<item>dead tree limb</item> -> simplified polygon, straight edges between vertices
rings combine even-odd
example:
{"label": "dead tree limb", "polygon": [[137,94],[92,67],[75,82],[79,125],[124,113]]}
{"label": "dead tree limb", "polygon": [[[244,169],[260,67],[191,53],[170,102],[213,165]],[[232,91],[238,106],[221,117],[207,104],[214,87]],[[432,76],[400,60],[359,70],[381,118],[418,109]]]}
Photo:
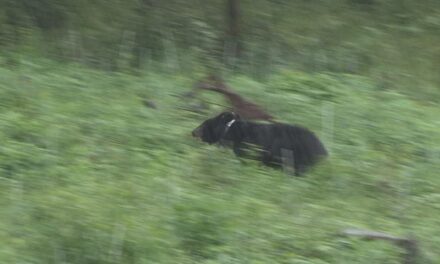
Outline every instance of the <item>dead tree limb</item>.
{"label": "dead tree limb", "polygon": [[368,240],[383,240],[388,241],[402,248],[405,252],[403,256],[402,263],[405,264],[415,264],[417,258],[419,254],[419,250],[418,248],[417,241],[413,239],[394,236],[389,234],[374,231],[357,229],[346,229],[341,232],[341,235],[346,236],[353,236],[362,238]]}
{"label": "dead tree limb", "polygon": [[231,105],[233,110],[243,118],[249,120],[263,120],[273,122],[273,117],[268,113],[260,106],[244,98],[234,91],[219,77],[214,75],[211,75],[197,83],[195,85],[193,90],[185,94],[185,96],[190,97],[194,97],[198,91],[203,90],[213,91],[221,94],[229,101]]}

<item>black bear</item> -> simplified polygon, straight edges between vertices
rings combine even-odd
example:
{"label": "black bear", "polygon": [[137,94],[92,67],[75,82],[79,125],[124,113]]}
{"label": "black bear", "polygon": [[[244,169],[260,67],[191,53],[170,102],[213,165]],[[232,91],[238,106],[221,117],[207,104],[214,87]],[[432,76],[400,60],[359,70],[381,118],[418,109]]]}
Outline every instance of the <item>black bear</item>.
{"label": "black bear", "polygon": [[274,167],[278,167],[284,165],[294,169],[296,175],[300,175],[322,158],[328,155],[327,151],[321,142],[314,133],[305,128],[298,126],[279,123],[267,124],[262,124],[241,120],[239,116],[232,112],[224,112],[213,118],[206,120],[202,124],[192,131],[192,135],[207,143],[212,144],[217,143],[224,144],[229,142],[232,146],[234,153],[238,156],[245,156],[246,150],[250,149],[250,145],[258,148],[259,159],[266,165]]}

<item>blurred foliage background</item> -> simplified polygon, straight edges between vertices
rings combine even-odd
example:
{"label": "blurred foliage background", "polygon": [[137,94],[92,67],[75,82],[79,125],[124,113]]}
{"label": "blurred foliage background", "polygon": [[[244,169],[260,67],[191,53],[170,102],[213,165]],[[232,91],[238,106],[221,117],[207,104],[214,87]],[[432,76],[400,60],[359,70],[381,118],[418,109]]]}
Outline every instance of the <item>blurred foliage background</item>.
{"label": "blurred foliage background", "polygon": [[26,52],[34,54],[44,54],[60,61],[76,61],[102,69],[119,70],[130,68],[157,68],[156,61],[175,71],[190,74],[201,66],[209,66],[217,69],[222,66],[258,77],[264,77],[283,66],[307,72],[320,71],[361,74],[374,77],[385,88],[393,88],[410,93],[414,96],[432,99],[440,82],[439,66],[440,60],[440,27],[439,2],[435,0],[414,1],[410,0],[319,0],[313,1],[253,0],[212,0],[208,1],[192,0],[184,1],[132,0],[82,1],[52,0],[2,0],[0,16],[0,43],[3,53],[10,54],[12,61],[16,61],[14,54]]}
{"label": "blurred foliage background", "polygon": [[[401,263],[402,250],[385,241],[367,241],[337,236],[341,229],[364,228],[416,239],[420,248],[419,263],[440,263],[440,176],[440,108],[440,1],[436,0],[252,0],[105,0],[88,1],[46,0],[0,0],[0,218],[0,263],[363,263]],[[332,156],[304,178],[294,178],[251,161],[241,164],[229,150],[201,144],[190,138],[190,131],[203,120],[221,111],[225,103],[220,96],[206,92],[200,99],[213,104],[203,113],[182,111],[190,102],[175,96],[191,89],[195,81],[212,72],[223,75],[234,90],[264,106],[280,120],[308,127],[322,137]],[[158,109],[146,108],[141,102],[147,97]]]}

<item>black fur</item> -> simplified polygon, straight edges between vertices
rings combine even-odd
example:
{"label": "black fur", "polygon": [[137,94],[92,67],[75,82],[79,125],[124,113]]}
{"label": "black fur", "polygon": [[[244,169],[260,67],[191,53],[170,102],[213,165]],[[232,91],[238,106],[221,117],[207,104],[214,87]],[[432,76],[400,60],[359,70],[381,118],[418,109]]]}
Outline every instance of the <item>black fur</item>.
{"label": "black fur", "polygon": [[326,149],[318,138],[312,132],[305,128],[293,125],[279,123],[271,124],[261,124],[240,120],[239,116],[231,112],[225,112],[204,122],[192,132],[192,135],[210,144],[219,143],[223,144],[227,142],[232,143],[232,147],[236,156],[243,156],[250,145],[258,146],[259,150],[259,158],[265,165],[277,167],[283,164],[294,168],[296,176],[304,173],[308,168],[312,166],[323,157],[328,155]]}

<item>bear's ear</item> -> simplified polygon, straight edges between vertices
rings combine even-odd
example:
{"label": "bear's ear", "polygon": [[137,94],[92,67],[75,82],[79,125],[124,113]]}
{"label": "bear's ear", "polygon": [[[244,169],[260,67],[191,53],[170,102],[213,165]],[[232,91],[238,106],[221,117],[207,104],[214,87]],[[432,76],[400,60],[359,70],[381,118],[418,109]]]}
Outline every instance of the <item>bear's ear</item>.
{"label": "bear's ear", "polygon": [[223,114],[224,118],[229,119],[234,119],[236,118],[236,114],[235,113],[231,111],[232,112],[224,112]]}
{"label": "bear's ear", "polygon": [[232,115],[235,120],[239,120],[242,118],[238,115],[240,114],[234,113],[236,112],[231,112]]}

